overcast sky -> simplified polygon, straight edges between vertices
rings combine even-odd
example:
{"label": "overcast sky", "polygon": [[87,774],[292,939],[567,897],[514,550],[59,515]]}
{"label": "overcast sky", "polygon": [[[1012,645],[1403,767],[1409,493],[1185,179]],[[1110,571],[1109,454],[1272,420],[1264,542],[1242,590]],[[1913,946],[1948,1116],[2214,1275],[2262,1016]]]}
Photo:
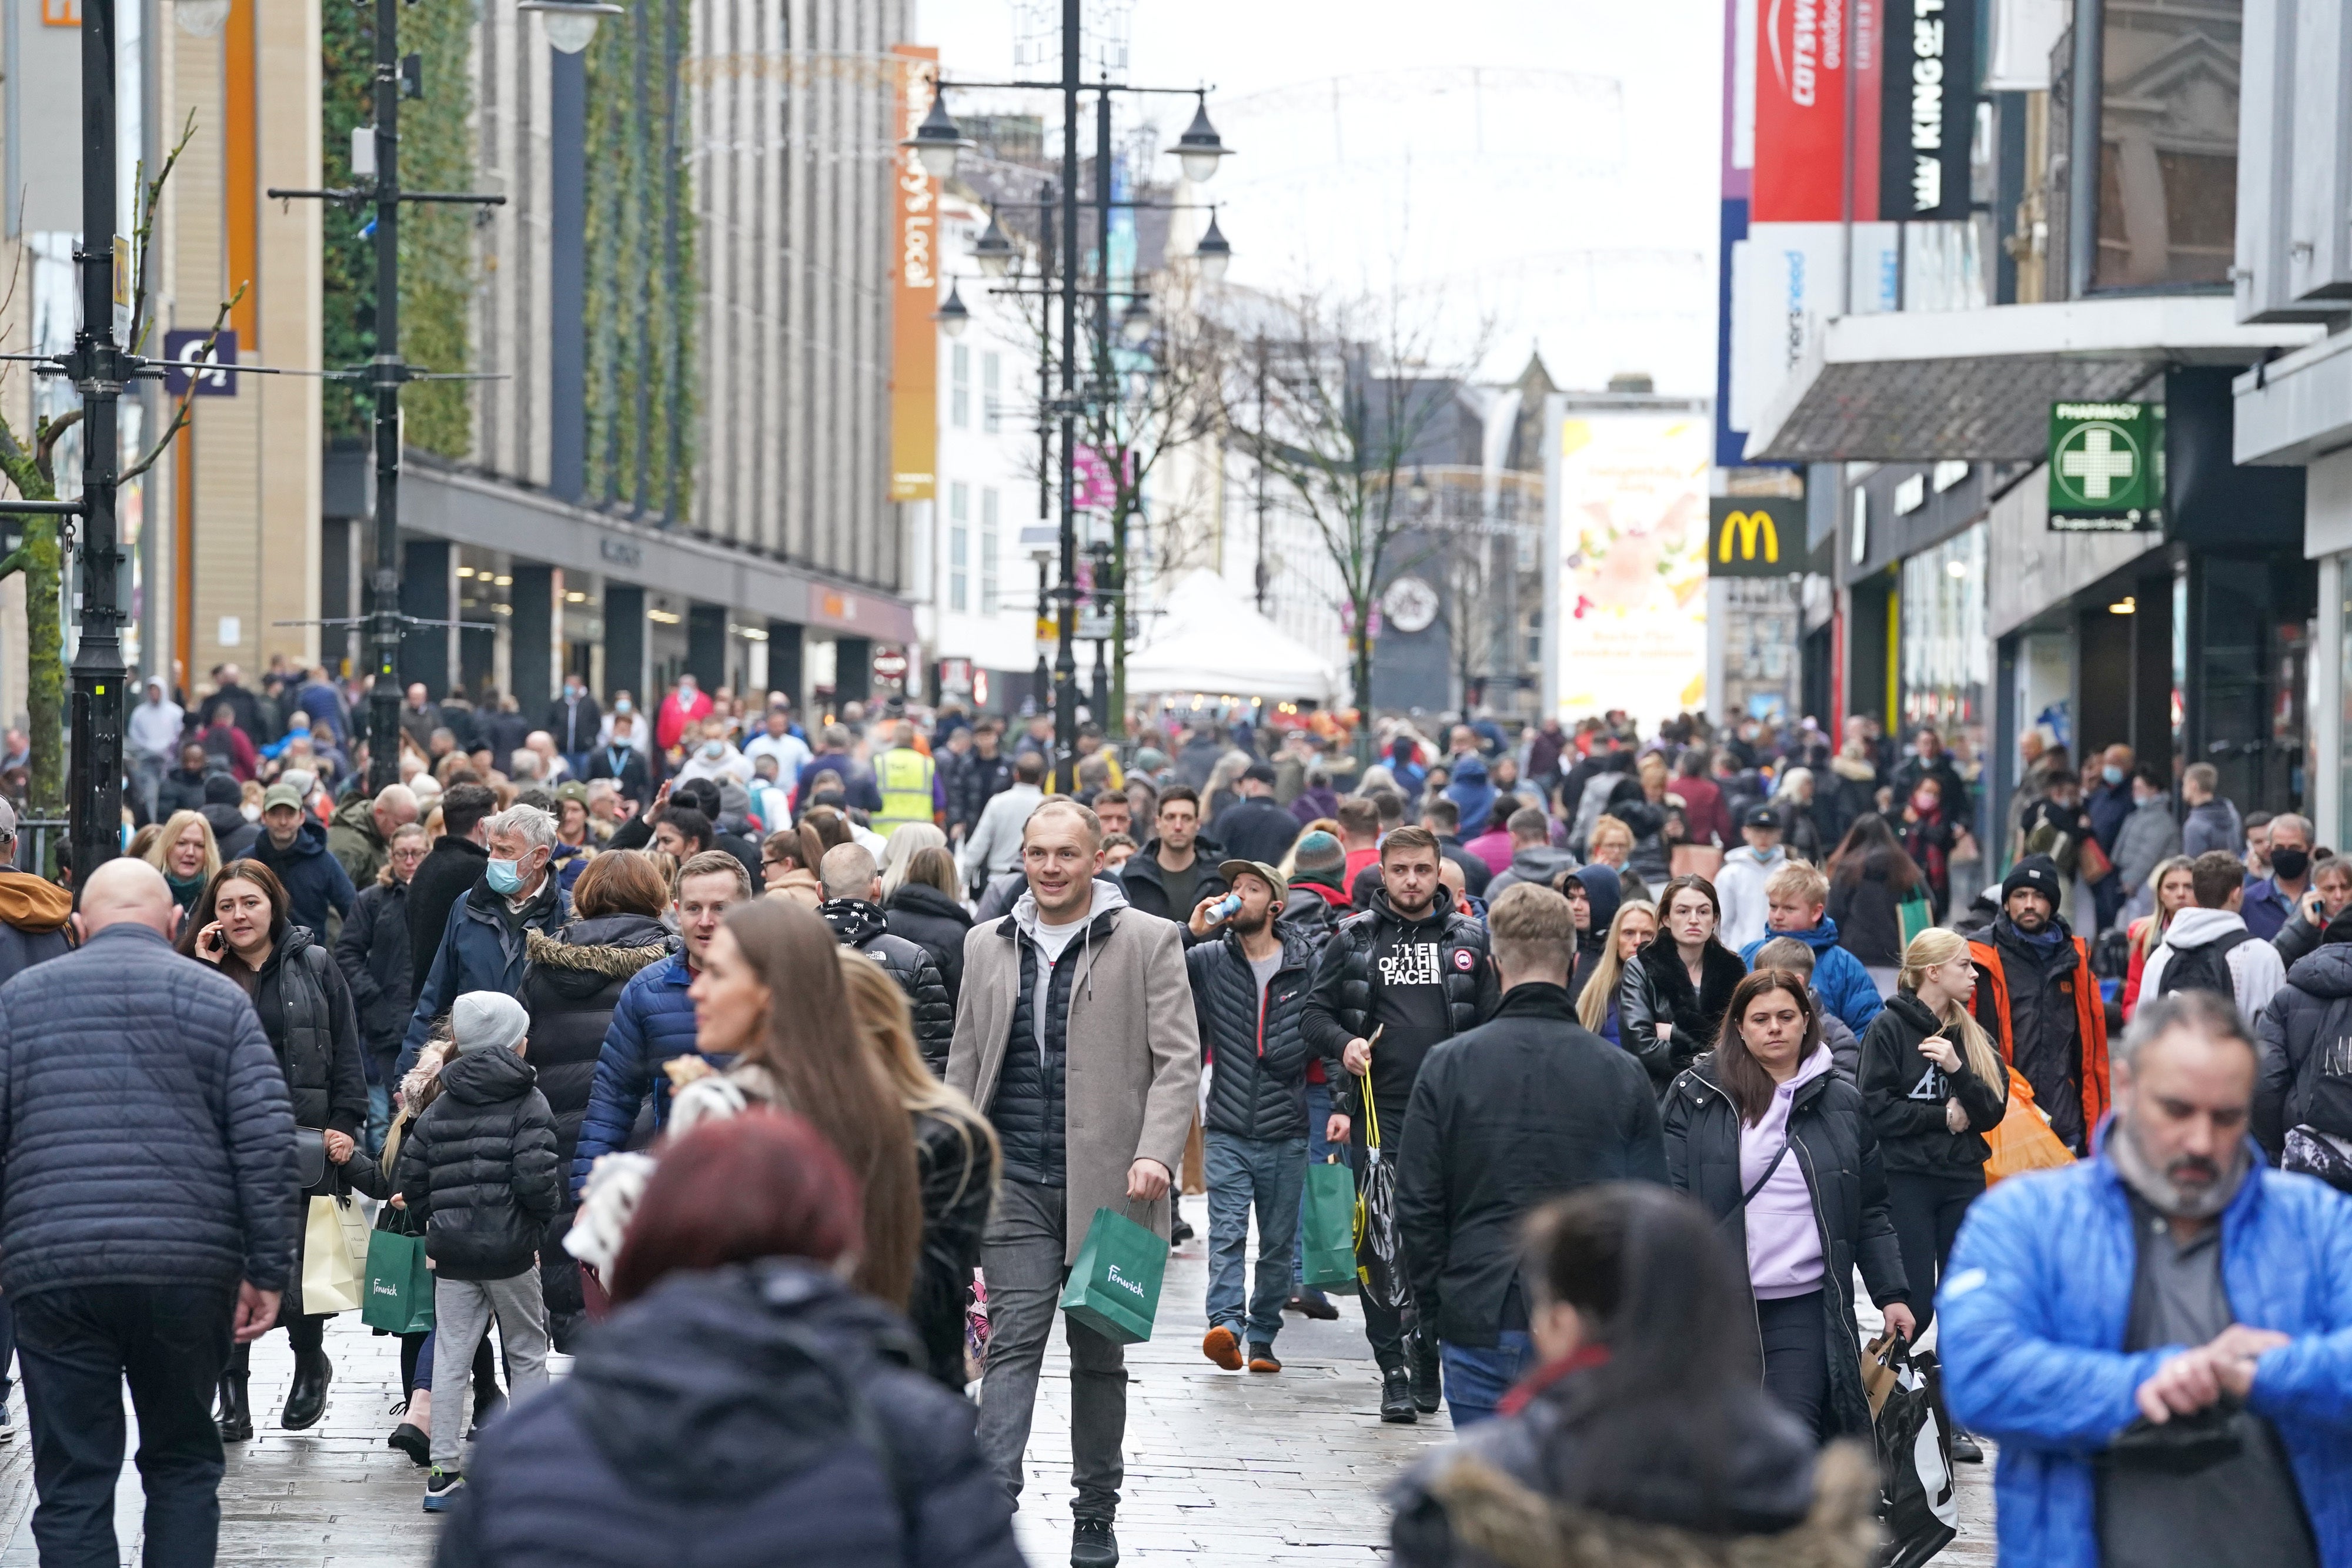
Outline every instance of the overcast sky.
{"label": "overcast sky", "polygon": [[[1211,114],[1235,155],[1206,188],[1235,253],[1231,281],[1276,291],[1403,292],[1408,311],[1441,337],[1439,355],[1460,354],[1485,331],[1484,373],[1514,376],[1535,346],[1561,384],[1593,388],[1617,371],[1648,371],[1663,392],[1712,392],[1722,56],[1720,0],[1454,0],[1447,5],[1377,0],[1087,0],[1087,21],[1125,10],[1130,44],[1129,81],[1154,85],[1213,84]],[[919,41],[939,47],[949,73],[997,78],[1013,72],[1017,0],[920,0]],[[1169,141],[1191,113],[1181,99],[1151,107]],[[1051,96],[1038,95],[1034,110],[1057,119]],[[1059,5],[1033,5],[1051,20]]]}

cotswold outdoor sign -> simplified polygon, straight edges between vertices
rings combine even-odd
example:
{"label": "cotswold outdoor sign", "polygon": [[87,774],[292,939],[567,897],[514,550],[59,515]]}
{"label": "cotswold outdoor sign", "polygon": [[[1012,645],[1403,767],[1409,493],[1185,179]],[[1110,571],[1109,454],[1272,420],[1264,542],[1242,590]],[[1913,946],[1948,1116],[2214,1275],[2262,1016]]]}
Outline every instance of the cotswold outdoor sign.
{"label": "cotswold outdoor sign", "polygon": [[2047,465],[2049,527],[2053,531],[2154,531],[2162,528],[2164,487],[2164,412],[2161,404],[2140,402],[2058,402],[2052,405]]}
{"label": "cotswold outdoor sign", "polygon": [[1764,497],[1715,497],[1709,503],[1710,528],[1706,560],[1710,577],[1782,578],[1804,571],[1807,538],[1806,505],[1801,499]]}

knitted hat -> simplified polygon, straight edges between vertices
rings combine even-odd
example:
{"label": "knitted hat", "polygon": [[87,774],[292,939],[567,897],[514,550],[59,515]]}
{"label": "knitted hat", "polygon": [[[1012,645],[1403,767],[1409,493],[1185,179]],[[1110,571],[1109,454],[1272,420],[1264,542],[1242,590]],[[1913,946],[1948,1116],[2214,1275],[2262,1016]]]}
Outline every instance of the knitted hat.
{"label": "knitted hat", "polygon": [[1344,865],[1347,854],[1339,841],[1330,833],[1320,830],[1302,835],[1295,847],[1293,864],[1299,871],[1328,870]]}
{"label": "knitted hat", "polygon": [[2028,855],[2017,862],[2004,879],[2000,888],[2003,905],[2017,890],[2030,888],[2042,894],[2054,907],[2061,899],[2062,883],[2057,867],[2050,855]]}
{"label": "knitted hat", "polygon": [[487,1048],[513,1050],[524,1040],[530,1021],[527,1010],[514,998],[498,991],[469,991],[458,997],[451,1009],[451,1029],[456,1049],[461,1054]]}

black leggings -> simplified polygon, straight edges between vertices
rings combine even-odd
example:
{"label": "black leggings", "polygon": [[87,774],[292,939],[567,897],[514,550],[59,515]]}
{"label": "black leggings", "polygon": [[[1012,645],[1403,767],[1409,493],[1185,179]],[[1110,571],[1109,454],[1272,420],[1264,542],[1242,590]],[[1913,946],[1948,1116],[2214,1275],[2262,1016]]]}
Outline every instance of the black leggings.
{"label": "black leggings", "polygon": [[1801,1296],[1756,1301],[1755,1305],[1763,1360],[1763,1380],[1767,1392],[1781,1404],[1817,1441],[1822,1437],[1829,1396],[1827,1331],[1822,1293],[1817,1290]]}
{"label": "black leggings", "polygon": [[[401,1335],[401,1385],[404,1396],[412,1396],[421,1385],[429,1392],[429,1383],[421,1382],[418,1375],[420,1355],[431,1331]],[[498,1364],[493,1353],[490,1333],[486,1332],[477,1344],[471,1370],[477,1399],[486,1398],[497,1393]]]}
{"label": "black leggings", "polygon": [[[270,1332],[282,1327],[297,1354],[315,1354],[322,1350],[324,1331],[328,1317],[324,1315],[285,1315],[281,1313]],[[226,1369],[232,1375],[242,1376],[248,1374],[252,1343],[233,1344]]]}
{"label": "black leggings", "polygon": [[1889,1205],[1908,1287],[1909,1302],[1922,1334],[1933,1322],[1935,1287],[1939,1281],[1967,1207],[1985,1190],[1980,1168],[1976,1172],[1930,1175],[1890,1171],[1885,1177]]}

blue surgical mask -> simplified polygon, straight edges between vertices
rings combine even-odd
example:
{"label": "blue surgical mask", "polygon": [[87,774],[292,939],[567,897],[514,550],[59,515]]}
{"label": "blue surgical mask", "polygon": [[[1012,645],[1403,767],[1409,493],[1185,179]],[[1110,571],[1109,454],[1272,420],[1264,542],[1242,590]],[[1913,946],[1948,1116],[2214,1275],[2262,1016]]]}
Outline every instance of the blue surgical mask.
{"label": "blue surgical mask", "polygon": [[2102,768],[2102,779],[2111,787],[2120,785],[2126,775],[2121,768],[2110,765]]}
{"label": "blue surgical mask", "polygon": [[633,704],[628,698],[617,699],[614,706],[614,715],[625,715],[631,713],[633,709]]}
{"label": "blue surgical mask", "polygon": [[724,741],[715,739],[705,742],[702,747],[702,752],[705,758],[714,760],[720,758],[725,755],[726,746]]}
{"label": "blue surgical mask", "polygon": [[494,858],[488,861],[485,873],[487,881],[493,891],[502,895],[510,896],[520,890],[521,879],[519,861]]}

